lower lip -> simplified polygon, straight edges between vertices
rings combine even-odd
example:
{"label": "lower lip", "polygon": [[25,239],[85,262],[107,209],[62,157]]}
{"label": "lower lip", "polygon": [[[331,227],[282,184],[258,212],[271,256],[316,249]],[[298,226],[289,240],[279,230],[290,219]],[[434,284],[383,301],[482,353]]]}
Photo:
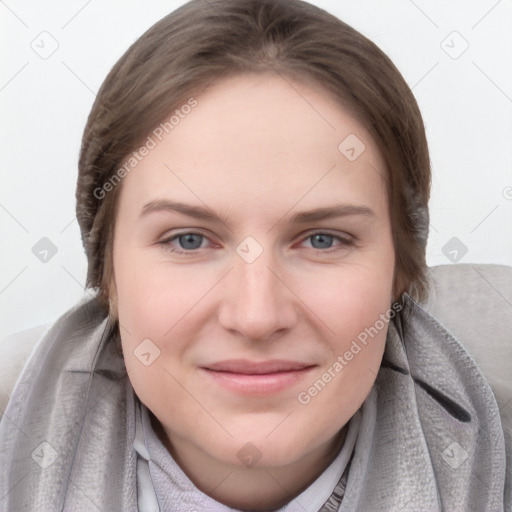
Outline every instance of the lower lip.
{"label": "lower lip", "polygon": [[314,366],[303,369],[266,374],[244,374],[209,370],[204,368],[202,370],[206,373],[220,385],[234,392],[242,394],[258,396],[276,394],[292,386],[300,381],[310,373]]}

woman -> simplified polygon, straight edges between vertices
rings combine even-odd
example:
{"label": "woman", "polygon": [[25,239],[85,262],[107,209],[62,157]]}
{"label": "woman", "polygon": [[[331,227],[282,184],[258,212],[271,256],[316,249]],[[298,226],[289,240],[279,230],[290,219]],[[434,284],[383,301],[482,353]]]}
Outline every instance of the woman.
{"label": "woman", "polygon": [[0,429],[2,443],[0,489],[7,510],[323,510],[504,510],[505,442],[496,402],[485,379],[459,343],[415,301],[426,297],[426,252],[430,166],[422,118],[411,92],[392,62],[371,42],[335,17],[303,1],[192,0],[153,26],[118,61],[101,87],[85,128],[79,164],[77,214],[88,259],[88,285],[99,293],[64,315],[39,344],[13,394]]}

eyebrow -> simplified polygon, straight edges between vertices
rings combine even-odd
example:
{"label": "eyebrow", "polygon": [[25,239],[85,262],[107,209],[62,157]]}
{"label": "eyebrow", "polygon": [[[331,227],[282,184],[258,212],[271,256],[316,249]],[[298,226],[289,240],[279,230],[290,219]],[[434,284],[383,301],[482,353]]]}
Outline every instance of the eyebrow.
{"label": "eyebrow", "polygon": [[[363,205],[349,204],[336,204],[329,206],[316,208],[311,210],[298,212],[292,215],[289,221],[290,224],[301,224],[339,217],[354,216],[377,217],[371,208]],[[151,213],[164,211],[180,213],[199,220],[210,221],[218,223],[219,221],[228,225],[228,219],[219,216],[205,206],[197,206],[170,200],[155,200],[144,205],[140,214],[139,218],[144,217]]]}

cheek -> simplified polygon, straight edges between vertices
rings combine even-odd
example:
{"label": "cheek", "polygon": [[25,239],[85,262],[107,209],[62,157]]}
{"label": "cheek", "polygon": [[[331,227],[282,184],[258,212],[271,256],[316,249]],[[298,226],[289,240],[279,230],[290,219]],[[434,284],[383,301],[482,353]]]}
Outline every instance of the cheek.
{"label": "cheek", "polygon": [[[165,270],[163,266],[153,265],[142,259],[119,258],[116,262],[116,285],[118,292],[118,311],[124,359],[134,389],[141,400],[153,410],[164,411],[172,417],[176,414],[182,414],[187,407],[187,403],[180,394],[181,388],[171,376],[178,375],[174,363],[181,360],[186,349],[189,332],[183,329],[187,324],[187,312],[200,296],[197,286],[186,285],[184,276],[176,271]],[[168,399],[170,395],[176,398],[169,403]]]}
{"label": "cheek", "polygon": [[386,337],[388,324],[380,318],[390,309],[390,297],[391,281],[387,280],[387,286],[379,287],[376,280],[362,280],[351,284],[345,283],[346,291],[328,310],[330,315],[329,319],[332,331],[336,334],[330,336],[330,346],[331,360],[329,366],[336,362],[341,363],[343,368],[337,365],[338,373],[343,372],[345,379],[350,380],[352,389],[358,384],[370,384],[378,371]]}
{"label": "cheek", "polygon": [[[137,251],[132,258],[127,250],[114,260],[118,301],[118,312],[125,363],[133,385],[138,395],[147,405],[159,400],[167,394],[179,394],[180,389],[167,372],[184,377],[181,373],[187,369],[187,352],[190,348],[192,338],[200,327],[200,322],[214,314],[211,308],[205,309],[205,297],[218,280],[218,276],[206,271],[198,272],[198,268],[166,264],[160,261],[156,262],[147,252]],[[150,340],[157,348],[145,341],[150,353],[154,351],[159,357],[146,367],[136,355],[140,354],[143,340]]]}
{"label": "cheek", "polygon": [[[309,294],[312,308],[326,327],[326,334],[323,339],[327,347],[328,356],[310,382],[306,383],[298,397],[298,401],[305,407],[304,414],[313,415],[332,416],[333,426],[339,423],[338,411],[346,411],[348,419],[365,399],[372,386],[379,368],[385,344],[390,313],[393,275],[394,254],[392,250],[382,254],[378,263],[363,265],[353,265],[341,268],[328,279],[321,279],[322,286],[316,286],[314,294]],[[334,403],[338,404],[336,408],[331,407]]]}
{"label": "cheek", "polygon": [[381,313],[387,311],[391,304],[394,261],[394,254],[392,250],[386,252],[381,252],[379,257],[375,259],[380,261],[364,261],[334,268],[328,268],[310,278],[304,277],[295,281],[297,295],[305,298],[305,302],[326,327],[332,347],[339,349],[350,340],[376,321]]}
{"label": "cheek", "polygon": [[114,261],[118,302],[119,321],[124,324],[127,330],[149,338],[162,339],[208,291],[211,286],[207,277],[203,273],[199,276],[197,269],[187,269],[183,266],[172,265],[161,261],[155,262],[152,257],[140,250],[133,258],[123,256],[118,258]]}
{"label": "cheek", "polygon": [[389,255],[384,254],[380,265],[347,269],[346,275],[340,274],[340,279],[332,285],[330,307],[327,299],[322,305],[326,320],[335,334],[329,337],[331,358],[319,371],[313,380],[305,386],[298,398],[309,415],[322,415],[335,424],[340,420],[339,411],[346,415],[345,421],[355,412],[369,393],[377,375],[385,346],[386,337],[390,316],[393,267],[393,254],[390,250]]}

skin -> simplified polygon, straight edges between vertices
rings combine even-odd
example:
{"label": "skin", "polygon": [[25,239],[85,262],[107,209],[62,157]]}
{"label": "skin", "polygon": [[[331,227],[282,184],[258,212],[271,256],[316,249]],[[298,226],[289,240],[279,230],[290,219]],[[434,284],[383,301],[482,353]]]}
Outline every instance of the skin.
{"label": "skin", "polygon": [[[125,362],[135,393],[154,415],[154,427],[178,464],[199,489],[224,504],[239,509],[266,510],[283,506],[315,480],[336,456],[344,440],[347,423],[369,394],[382,359],[387,325],[306,405],[296,398],[327,371],[366,327],[372,326],[391,305],[395,258],[385,185],[386,166],[369,132],[320,86],[268,74],[238,76],[223,80],[197,95],[198,105],[123,180],[115,227],[113,258],[117,304]],[[313,366],[307,376],[280,392],[263,396],[248,396],[224,388],[200,367],[226,359],[268,360],[281,359],[305,362]],[[373,213],[348,215],[295,225],[288,222],[295,213],[340,203],[368,207]],[[213,220],[199,220],[177,212],[160,210],[140,216],[145,204],[165,199],[208,208],[216,214]],[[365,151],[352,162],[337,147],[351,133],[365,143]],[[250,264],[235,251],[248,236],[253,237],[263,252]],[[144,338],[160,350],[159,357],[146,367],[134,353]],[[240,455],[240,450],[250,441],[261,458],[250,468]],[[177,234],[198,233],[189,244]],[[324,240],[311,236],[316,232],[326,233]],[[189,251],[180,255],[172,250]]]}

